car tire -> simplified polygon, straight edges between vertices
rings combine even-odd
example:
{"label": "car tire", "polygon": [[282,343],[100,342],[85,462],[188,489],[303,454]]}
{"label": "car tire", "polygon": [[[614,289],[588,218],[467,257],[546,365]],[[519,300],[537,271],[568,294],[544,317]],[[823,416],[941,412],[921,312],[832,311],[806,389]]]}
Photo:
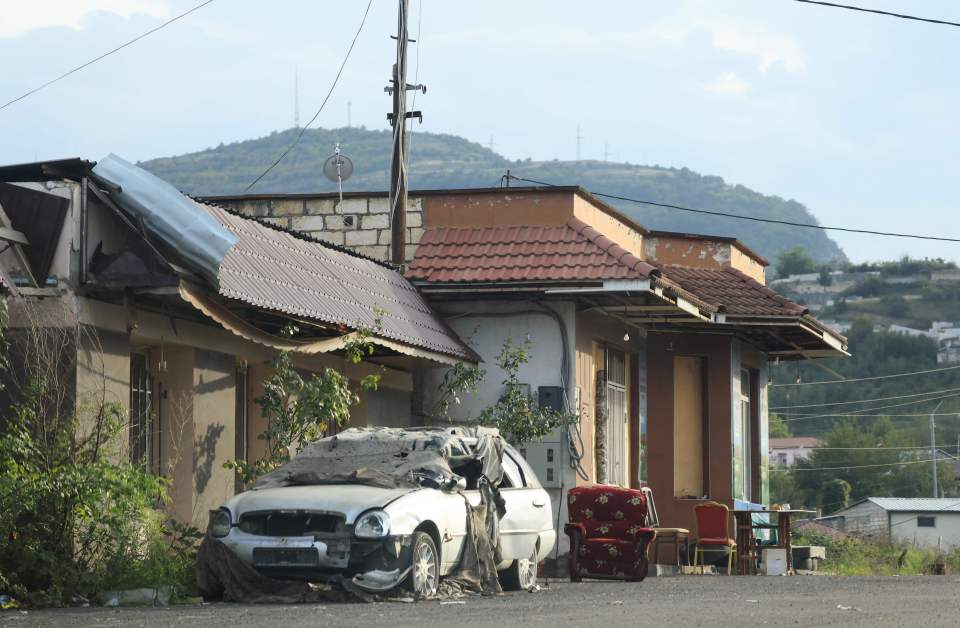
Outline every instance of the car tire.
{"label": "car tire", "polygon": [[535,548],[530,558],[526,559],[517,559],[505,570],[499,572],[499,577],[502,588],[509,591],[527,591],[531,590],[536,586],[537,574],[537,549]]}
{"label": "car tire", "polygon": [[410,561],[410,571],[403,583],[403,587],[409,591],[415,599],[429,598],[438,592],[440,563],[438,550],[431,536],[425,532],[419,531],[413,534],[411,542]]}

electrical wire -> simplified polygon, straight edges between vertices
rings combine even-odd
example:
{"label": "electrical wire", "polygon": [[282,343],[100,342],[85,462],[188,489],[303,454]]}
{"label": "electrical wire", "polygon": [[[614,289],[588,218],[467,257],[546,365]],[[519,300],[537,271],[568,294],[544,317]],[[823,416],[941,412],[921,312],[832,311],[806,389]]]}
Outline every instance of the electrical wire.
{"label": "electrical wire", "polygon": [[960,391],[960,387],[951,388],[925,392],[876,398],[847,401],[792,405],[788,406],[770,407],[769,410],[788,410],[796,408],[805,408],[822,407],[863,403],[901,399],[955,392]]}
{"label": "electrical wire", "polygon": [[[951,394],[940,397],[935,397],[902,403],[892,404],[854,410],[847,414],[833,414],[829,413],[808,415],[780,419],[784,422],[789,422],[821,418],[843,416],[854,418],[861,416],[872,416],[870,415],[861,415],[860,412],[866,412],[876,410],[906,406],[933,401],[949,399],[958,397],[960,394]],[[874,416],[885,416],[883,415],[871,415]]]}
{"label": "electrical wire", "polygon": [[[785,225],[795,227],[883,236],[960,243],[960,238],[955,238],[870,230],[864,229],[829,226],[757,217],[718,211],[692,208],[672,204],[633,198],[590,190],[590,193],[596,196],[640,204],[688,212],[764,223]],[[514,180],[527,182],[536,185],[551,187],[556,187],[558,185],[527,178],[519,177],[508,172],[500,180]]]}
{"label": "electrical wire", "polygon": [[818,381],[793,383],[769,384],[768,388],[785,387],[806,386],[830,384],[851,383],[896,378],[933,373],[955,370],[960,369],[960,365],[955,366],[934,369],[877,376],[838,380]]}
{"label": "electrical wire", "polygon": [[129,46],[179,20],[213,2],[215,0],[205,0],[205,1],[130,40],[125,43],[102,54],[32,89],[0,106],[0,110],[5,109],[11,105],[22,100],[63,79]]}
{"label": "electrical wire", "polygon": [[794,472],[827,471],[885,467],[901,466],[913,464],[930,463],[938,459],[920,459],[922,460],[903,461],[891,463],[881,463],[862,465],[834,466],[835,467],[792,467],[789,471]]}
{"label": "electrical wire", "polygon": [[869,13],[934,24],[960,27],[960,23],[942,20],[927,18],[868,8],[817,0],[794,0],[797,2],[813,5],[818,5],[827,7],[844,9],[854,11]]}
{"label": "electrical wire", "polygon": [[252,188],[279,164],[299,143],[308,128],[317,118],[324,109],[339,81],[346,65],[349,59],[359,36],[362,31],[369,13],[373,0],[369,0],[359,26],[353,38],[333,81],[327,93],[320,106],[308,123],[301,128],[299,133],[292,144],[262,173],[251,183],[245,188],[244,193],[248,192]]}

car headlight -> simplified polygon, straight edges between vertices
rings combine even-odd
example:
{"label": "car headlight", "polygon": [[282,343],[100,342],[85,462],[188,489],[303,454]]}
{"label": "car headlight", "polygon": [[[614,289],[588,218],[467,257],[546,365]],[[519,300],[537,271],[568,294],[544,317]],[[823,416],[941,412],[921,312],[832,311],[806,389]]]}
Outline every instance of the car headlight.
{"label": "car headlight", "polygon": [[384,511],[380,510],[376,510],[365,513],[358,518],[354,526],[354,535],[360,538],[381,538],[387,536],[390,526],[390,520],[388,514]]}
{"label": "car headlight", "polygon": [[231,516],[229,511],[225,509],[211,510],[209,515],[208,532],[214,537],[222,538],[229,534],[232,524]]}

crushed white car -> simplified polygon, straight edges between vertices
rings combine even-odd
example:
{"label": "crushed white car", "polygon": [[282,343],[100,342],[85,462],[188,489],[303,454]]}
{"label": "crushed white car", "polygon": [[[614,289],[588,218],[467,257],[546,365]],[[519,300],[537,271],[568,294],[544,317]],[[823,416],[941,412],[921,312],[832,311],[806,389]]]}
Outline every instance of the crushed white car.
{"label": "crushed white car", "polygon": [[556,541],[550,498],[525,460],[492,429],[456,428],[353,428],[310,444],[288,464],[258,481],[252,489],[237,495],[209,516],[208,536],[221,542],[244,563],[273,578],[319,581],[346,578],[367,591],[382,592],[402,585],[418,598],[436,594],[441,579],[460,570],[476,537],[471,539],[471,508],[488,502],[499,516],[487,516],[483,532],[495,546],[500,583],[505,590],[529,589],[535,586],[537,564],[550,553]]}

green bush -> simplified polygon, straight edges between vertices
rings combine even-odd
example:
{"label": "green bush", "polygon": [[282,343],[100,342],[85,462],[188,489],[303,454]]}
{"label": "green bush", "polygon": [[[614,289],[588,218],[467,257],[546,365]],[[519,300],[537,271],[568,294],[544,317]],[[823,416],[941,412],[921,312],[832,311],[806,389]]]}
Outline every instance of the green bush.
{"label": "green bush", "polygon": [[[912,547],[905,543],[899,543],[884,539],[863,539],[852,537],[839,538],[826,534],[802,531],[795,534],[793,542],[794,546],[803,545],[818,545],[826,548],[826,558],[820,565],[820,570],[837,575],[854,576],[915,575],[932,574],[937,557],[937,551],[930,549]],[[947,558],[947,564],[960,570],[960,552],[956,551]]]}

